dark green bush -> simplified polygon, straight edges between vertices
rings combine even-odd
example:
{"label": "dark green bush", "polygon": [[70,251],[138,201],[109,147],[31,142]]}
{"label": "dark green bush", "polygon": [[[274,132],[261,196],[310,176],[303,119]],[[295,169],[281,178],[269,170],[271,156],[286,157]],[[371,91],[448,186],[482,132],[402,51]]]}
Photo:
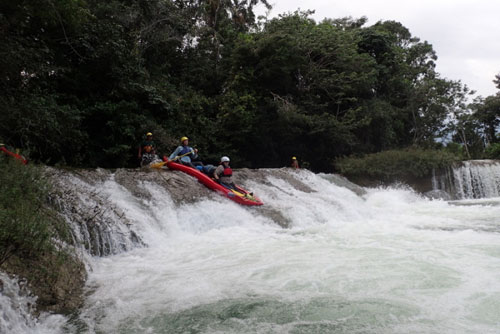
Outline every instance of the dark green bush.
{"label": "dark green bush", "polygon": [[485,157],[491,159],[500,159],[500,143],[492,143],[494,144],[490,144],[485,150]]}
{"label": "dark green bush", "polygon": [[443,168],[449,166],[460,159],[456,155],[442,150],[432,150],[409,149],[405,150],[392,150],[366,155],[362,157],[349,157],[337,159],[335,163],[336,170],[346,176],[375,178],[383,180],[390,180],[405,176],[422,177],[431,175],[433,169]]}
{"label": "dark green bush", "polygon": [[463,159],[465,155],[464,154],[464,149],[462,145],[454,142],[451,142],[447,144],[445,148],[445,151]]}

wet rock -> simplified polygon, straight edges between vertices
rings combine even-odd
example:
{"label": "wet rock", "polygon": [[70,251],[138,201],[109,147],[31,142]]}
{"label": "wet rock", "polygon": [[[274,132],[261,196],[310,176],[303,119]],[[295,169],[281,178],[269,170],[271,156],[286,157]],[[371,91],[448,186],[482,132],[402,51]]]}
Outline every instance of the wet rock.
{"label": "wet rock", "polygon": [[451,200],[452,198],[446,191],[442,190],[432,190],[427,192],[426,193],[425,191],[424,196],[431,199],[439,199],[447,201]]}
{"label": "wet rock", "polygon": [[3,264],[3,270],[9,275],[19,277],[19,286],[23,289],[37,296],[36,305],[33,305],[33,312],[36,316],[41,312],[48,312],[64,314],[68,314],[76,311],[83,305],[83,290],[87,276],[86,270],[82,261],[76,257],[65,253],[47,253],[32,259],[20,259],[14,256]]}
{"label": "wet rock", "polygon": [[267,179],[268,177],[272,177],[284,180],[285,182],[289,184],[297,190],[302,192],[309,193],[315,192],[312,188],[291,174],[294,170],[290,168],[270,169],[257,169],[253,170],[244,168],[245,169],[237,169],[235,172],[235,178],[237,183],[243,183],[248,180],[268,185],[273,186]]}
{"label": "wet rock", "polygon": [[151,194],[147,189],[147,183],[155,184],[164,188],[168,191],[172,199],[176,204],[185,203],[192,203],[212,195],[213,192],[199,183],[197,179],[179,171],[173,171],[166,169],[156,169],[142,168],[140,169],[121,169],[116,171],[115,176],[116,181],[130,191],[132,195],[140,198],[151,199]]}
{"label": "wet rock", "polygon": [[270,219],[276,224],[284,228],[289,228],[291,224],[291,223],[290,219],[286,218],[279,210],[271,208],[272,207],[266,207],[265,205],[260,207],[256,207],[255,210],[260,214]]}
{"label": "wet rock", "polygon": [[340,187],[344,187],[352,191],[358,195],[358,196],[362,196],[366,194],[367,192],[364,188],[352,182],[351,182],[346,178],[340,175],[334,174],[320,174],[319,176],[335,184]]}
{"label": "wet rock", "polygon": [[[125,213],[112,202],[106,192],[102,190],[106,183],[116,177],[113,172],[101,169],[89,170],[60,170],[53,168],[47,168],[47,175],[50,177],[55,190],[51,197],[52,204],[65,220],[71,232],[71,240],[64,240],[78,248],[83,248],[90,254],[96,256],[105,256],[114,254],[144,245],[133,229],[133,224],[126,217]],[[127,176],[134,181],[134,175]],[[122,174],[118,173],[118,178]]]}

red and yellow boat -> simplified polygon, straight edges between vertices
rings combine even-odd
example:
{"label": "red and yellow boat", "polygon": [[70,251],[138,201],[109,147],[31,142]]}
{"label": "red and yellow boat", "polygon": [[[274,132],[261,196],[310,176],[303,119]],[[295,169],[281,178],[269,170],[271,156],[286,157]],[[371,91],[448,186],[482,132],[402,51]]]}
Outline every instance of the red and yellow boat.
{"label": "red and yellow boat", "polygon": [[234,189],[227,188],[221,184],[214,181],[211,177],[194,168],[177,163],[173,161],[167,161],[153,164],[149,167],[156,168],[160,168],[166,165],[169,169],[181,171],[198,179],[198,181],[207,187],[228,198],[239,204],[249,206],[258,206],[263,205],[263,202],[257,197],[250,192],[238,186]]}
{"label": "red and yellow boat", "polygon": [[18,160],[22,163],[26,165],[28,162],[26,158],[25,158],[21,155],[17,153],[15,153],[7,149],[7,148],[4,144],[0,144],[0,151],[7,155],[12,157]]}

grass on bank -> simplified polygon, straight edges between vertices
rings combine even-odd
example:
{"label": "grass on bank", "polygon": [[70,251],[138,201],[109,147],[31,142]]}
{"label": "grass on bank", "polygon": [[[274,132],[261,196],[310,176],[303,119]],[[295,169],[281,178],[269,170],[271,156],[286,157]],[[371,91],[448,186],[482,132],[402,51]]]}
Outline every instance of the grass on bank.
{"label": "grass on bank", "polygon": [[335,169],[347,177],[365,177],[388,181],[410,176],[419,178],[432,175],[432,169],[438,169],[451,166],[453,163],[460,160],[458,156],[445,150],[436,150],[408,149],[406,150],[390,150],[358,157],[348,157],[335,160]]}
{"label": "grass on bank", "polygon": [[48,183],[44,178],[39,168],[32,165],[24,166],[15,160],[1,156],[0,163],[0,267],[13,256],[24,258],[34,258],[43,253],[56,251],[50,239],[59,236],[60,228],[60,222],[54,218],[54,214],[47,206],[46,202],[50,188]]}
{"label": "grass on bank", "polygon": [[49,181],[45,178],[41,167],[33,165],[23,165],[16,160],[0,155],[0,270],[25,278],[30,285],[30,290],[38,296],[38,305],[41,310],[48,310],[58,312],[64,312],[74,307],[77,303],[68,298],[68,292],[79,289],[83,284],[85,272],[82,263],[64,250],[57,246],[60,240],[71,240],[69,230],[65,222],[49,204],[49,195],[52,190]]}

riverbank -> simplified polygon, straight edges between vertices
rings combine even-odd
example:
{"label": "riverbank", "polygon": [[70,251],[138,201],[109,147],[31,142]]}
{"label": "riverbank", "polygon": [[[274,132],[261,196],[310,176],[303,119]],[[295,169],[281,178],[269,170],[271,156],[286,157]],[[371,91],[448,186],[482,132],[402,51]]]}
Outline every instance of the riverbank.
{"label": "riverbank", "polygon": [[500,196],[500,160],[461,160],[457,157],[444,151],[430,151],[411,150],[407,151],[388,151],[362,157],[340,159],[336,166],[350,181],[364,187],[410,186],[414,190],[431,198],[438,198],[447,200],[456,199],[488,198]]}
{"label": "riverbank", "polygon": [[35,165],[25,166],[16,161],[0,157],[0,216],[0,270],[12,277],[17,277],[22,281],[26,282],[25,288],[37,296],[35,314],[42,312],[49,312],[66,314],[76,311],[83,303],[83,289],[87,275],[84,264],[75,252],[71,232],[65,222],[51,203],[55,191],[45,174],[43,168]]}
{"label": "riverbank", "polygon": [[408,149],[404,150],[392,150],[356,157],[348,157],[336,160],[335,165],[335,169],[340,173],[356,184],[367,187],[387,186],[397,184],[403,184],[408,185],[418,192],[424,193],[433,190],[433,186],[432,179],[436,172],[440,173],[449,168],[461,160],[458,156],[444,150],[435,150]]}

